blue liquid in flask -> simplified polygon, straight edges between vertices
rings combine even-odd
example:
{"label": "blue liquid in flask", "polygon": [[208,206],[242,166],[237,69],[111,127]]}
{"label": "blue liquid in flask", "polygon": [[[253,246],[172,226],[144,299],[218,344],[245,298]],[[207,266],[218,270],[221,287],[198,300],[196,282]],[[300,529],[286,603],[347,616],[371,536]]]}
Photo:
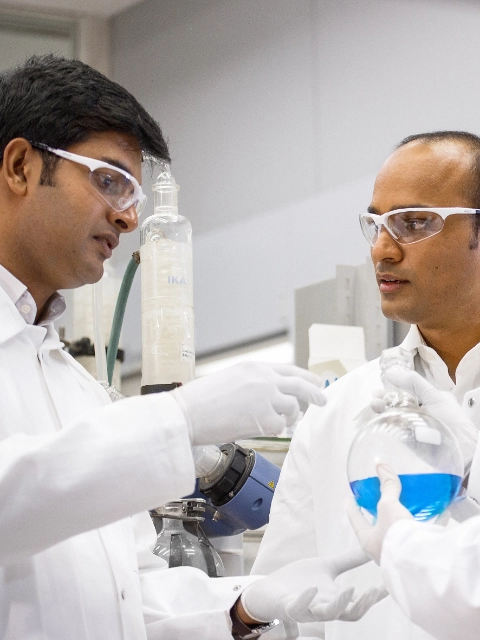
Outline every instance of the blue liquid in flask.
{"label": "blue liquid in flask", "polygon": [[[400,501],[412,514],[418,520],[427,520],[442,513],[458,494],[463,479],[459,476],[450,474],[433,473],[431,474],[400,474],[399,476],[402,486]],[[353,481],[350,485],[358,505],[377,517],[377,505],[380,498],[380,482],[378,477],[370,477],[365,479]]]}

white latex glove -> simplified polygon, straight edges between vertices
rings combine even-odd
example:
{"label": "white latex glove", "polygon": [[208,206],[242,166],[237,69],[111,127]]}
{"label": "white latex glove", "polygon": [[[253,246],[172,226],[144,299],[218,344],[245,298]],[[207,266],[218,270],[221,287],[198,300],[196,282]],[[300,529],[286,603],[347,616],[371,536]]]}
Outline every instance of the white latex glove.
{"label": "white latex glove", "polygon": [[242,594],[241,601],[246,613],[253,619],[263,623],[274,619],[291,620],[298,622],[323,622],[337,619],[354,621],[362,617],[371,606],[387,595],[383,587],[374,587],[352,602],[354,591],[353,587],[344,589],[334,584],[334,580],[342,573],[370,561],[368,557],[359,548],[333,557],[303,559],[289,564],[250,585]]}
{"label": "white latex glove", "polygon": [[[415,371],[408,371],[398,367],[392,367],[385,372],[386,379],[396,387],[408,391],[418,398],[423,410],[439,420],[450,428],[456,436],[463,454],[465,470],[469,469],[473,458],[478,437],[478,430],[467,417],[462,409],[451,393],[438,390]],[[371,409],[381,414],[385,409],[385,404],[382,398],[376,397],[370,402]],[[377,396],[385,394],[383,390],[378,390],[374,393]]]}
{"label": "white latex glove", "polygon": [[336,619],[343,621],[354,622],[362,618],[373,605],[385,598],[388,594],[388,593],[383,583],[368,589],[356,599],[349,604],[342,614],[339,615]]}
{"label": "white latex glove", "polygon": [[379,564],[384,540],[389,528],[397,521],[403,519],[414,520],[413,516],[400,502],[401,484],[400,480],[393,470],[386,464],[380,463],[376,467],[381,487],[381,496],[377,508],[377,519],[374,525],[369,523],[358,506],[353,496],[347,506],[347,515],[364,552]]}
{"label": "white latex glove", "polygon": [[171,392],[182,409],[189,425],[192,444],[198,445],[232,441],[248,437],[277,435],[295,422],[301,409],[311,403],[323,406],[327,400],[321,390],[322,383],[319,377],[294,365],[246,362],[222,370],[188,383]]}

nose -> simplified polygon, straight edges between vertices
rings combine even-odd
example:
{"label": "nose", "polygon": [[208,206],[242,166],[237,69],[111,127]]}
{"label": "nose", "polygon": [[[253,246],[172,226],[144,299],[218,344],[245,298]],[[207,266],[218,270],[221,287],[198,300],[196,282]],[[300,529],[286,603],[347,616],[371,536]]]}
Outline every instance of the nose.
{"label": "nose", "polygon": [[125,210],[120,212],[113,210],[115,209],[109,208],[108,217],[109,222],[117,228],[120,233],[128,233],[134,231],[138,226],[138,216],[135,208],[133,205]]}
{"label": "nose", "polygon": [[403,257],[403,252],[402,247],[399,243],[395,241],[382,224],[377,239],[371,250],[371,255],[374,265],[383,262],[395,263],[401,261]]}

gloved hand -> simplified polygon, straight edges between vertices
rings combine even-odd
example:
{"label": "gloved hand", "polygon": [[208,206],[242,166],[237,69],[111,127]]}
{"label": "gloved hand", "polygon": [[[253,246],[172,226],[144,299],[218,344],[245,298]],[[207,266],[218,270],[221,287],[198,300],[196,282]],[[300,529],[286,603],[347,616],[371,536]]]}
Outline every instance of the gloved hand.
{"label": "gloved hand", "polygon": [[[417,397],[423,410],[439,420],[450,428],[457,437],[464,459],[464,467],[468,471],[473,458],[478,437],[478,430],[467,417],[452,394],[437,389],[415,371],[408,371],[398,367],[392,367],[385,372],[386,379],[396,387],[408,391]],[[381,397],[372,398],[370,405],[373,410],[381,414],[385,409],[385,403]],[[377,390],[374,395],[383,395],[383,390]]]}
{"label": "gloved hand", "polygon": [[373,605],[385,598],[388,594],[383,582],[382,583],[374,587],[368,589],[355,600],[349,604],[343,613],[336,618],[342,621],[354,622],[362,618]]}
{"label": "gloved hand", "polygon": [[175,389],[172,393],[183,411],[189,426],[192,444],[198,445],[232,441],[248,437],[267,435],[276,435],[295,422],[299,414],[300,408],[306,408],[309,402],[322,406],[327,401],[320,389],[322,384],[320,378],[307,371],[292,365],[249,362],[239,364],[195,380]]}
{"label": "gloved hand", "polygon": [[359,548],[333,557],[303,559],[289,564],[250,585],[242,594],[241,601],[245,612],[254,620],[264,623],[274,619],[291,620],[298,622],[321,622],[338,619],[355,621],[362,617],[371,606],[387,595],[383,587],[374,587],[352,602],[354,591],[353,587],[344,589],[334,584],[334,580],[342,573],[368,562],[369,558]]}
{"label": "gloved hand", "polygon": [[377,519],[375,525],[369,523],[352,497],[347,506],[347,515],[364,552],[379,564],[384,539],[391,525],[402,519],[414,519],[408,510],[400,503],[401,483],[397,475],[388,465],[380,463],[376,466],[381,486],[381,496],[377,508]]}

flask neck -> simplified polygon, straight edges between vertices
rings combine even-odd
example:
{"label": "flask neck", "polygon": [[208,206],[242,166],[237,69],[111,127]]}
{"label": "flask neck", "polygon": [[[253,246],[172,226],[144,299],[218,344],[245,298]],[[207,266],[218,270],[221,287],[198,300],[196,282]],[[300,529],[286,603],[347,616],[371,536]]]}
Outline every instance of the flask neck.
{"label": "flask neck", "polygon": [[167,211],[178,212],[178,198],[176,190],[156,189],[154,195],[154,210],[160,212]]}
{"label": "flask neck", "polygon": [[387,409],[400,408],[414,408],[418,409],[419,406],[417,398],[412,394],[393,385],[387,378],[385,374],[393,369],[400,369],[404,371],[410,371],[414,369],[413,354],[410,352],[400,347],[394,347],[389,349],[385,349],[382,353],[380,360],[381,377],[385,392],[384,400]]}
{"label": "flask neck", "polygon": [[155,206],[154,211],[154,216],[158,216],[165,220],[166,219],[170,221],[178,221],[180,218],[180,216],[177,209],[172,207]]}
{"label": "flask neck", "polygon": [[384,397],[384,399],[386,410],[395,409],[419,409],[419,404],[417,398],[412,394],[404,390],[394,389],[388,389]]}
{"label": "flask neck", "polygon": [[167,210],[171,209],[176,210],[178,206],[178,195],[179,187],[171,173],[169,164],[165,162],[159,162],[160,172],[155,183],[152,188],[154,192],[154,206],[155,210]]}
{"label": "flask neck", "polygon": [[180,519],[166,518],[162,518],[162,531],[165,533],[177,533],[183,531],[183,521]]}
{"label": "flask neck", "polygon": [[393,347],[382,351],[380,358],[379,363],[382,374],[382,380],[385,386],[384,374],[387,370],[393,367],[398,367],[404,370],[413,370],[414,368],[413,354],[401,347]]}

